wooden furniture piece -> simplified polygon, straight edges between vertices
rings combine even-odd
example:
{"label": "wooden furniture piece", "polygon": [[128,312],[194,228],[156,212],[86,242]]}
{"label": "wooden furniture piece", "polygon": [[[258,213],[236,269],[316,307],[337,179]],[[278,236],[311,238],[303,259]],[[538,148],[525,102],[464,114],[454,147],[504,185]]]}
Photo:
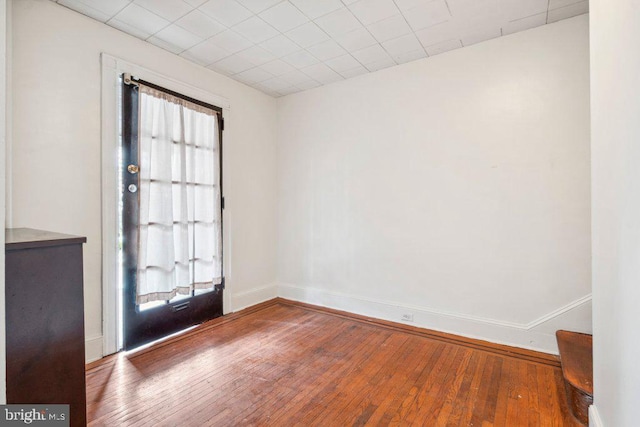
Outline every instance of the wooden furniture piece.
{"label": "wooden furniture piece", "polygon": [[86,238],[30,229],[5,229],[6,277],[6,344],[7,404],[70,404],[70,426],[86,426],[86,414],[83,284],[82,244],[86,242]]}
{"label": "wooden furniture piece", "polygon": [[588,408],[593,402],[593,364],[592,335],[581,333],[559,330],[556,334],[560,355],[562,369],[568,401],[570,407],[575,417],[584,424],[588,424]]}

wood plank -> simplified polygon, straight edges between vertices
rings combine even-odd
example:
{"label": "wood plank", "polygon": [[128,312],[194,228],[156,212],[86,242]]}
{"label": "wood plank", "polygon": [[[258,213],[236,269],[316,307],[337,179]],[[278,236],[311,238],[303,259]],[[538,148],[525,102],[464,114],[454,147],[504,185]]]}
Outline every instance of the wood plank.
{"label": "wood plank", "polygon": [[174,425],[186,426],[227,425],[407,425],[495,426],[514,425],[576,425],[568,410],[562,387],[562,374],[551,358],[486,346],[443,335],[436,336],[389,322],[378,322],[336,311],[276,299],[253,309],[209,322],[185,334],[132,354],[119,354],[91,364],[87,372],[87,389],[89,425],[133,425],[137,426]]}

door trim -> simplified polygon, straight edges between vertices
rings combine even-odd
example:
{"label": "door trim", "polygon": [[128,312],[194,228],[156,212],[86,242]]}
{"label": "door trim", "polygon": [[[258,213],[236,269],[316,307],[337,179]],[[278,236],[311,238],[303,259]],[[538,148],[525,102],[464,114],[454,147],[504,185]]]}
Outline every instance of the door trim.
{"label": "door trim", "polygon": [[[228,154],[232,139],[231,126],[231,107],[228,99],[105,53],[101,53],[101,153],[102,249],[102,295],[103,299],[102,316],[102,355],[90,355],[96,358],[115,353],[122,348],[122,325],[119,313],[120,295],[117,264],[118,260],[118,205],[121,191],[118,187],[118,147],[119,112],[118,107],[119,76],[126,72],[148,81],[153,81],[166,88],[223,108],[226,127],[224,133],[226,148],[222,155],[223,165]],[[233,290],[230,258],[231,226],[223,227],[223,253],[228,255],[223,258],[225,275],[225,291],[223,295],[223,314],[227,314],[231,308],[230,302]],[[229,209],[224,209],[223,214],[223,222],[230,225]],[[229,182],[223,167],[223,180]]]}

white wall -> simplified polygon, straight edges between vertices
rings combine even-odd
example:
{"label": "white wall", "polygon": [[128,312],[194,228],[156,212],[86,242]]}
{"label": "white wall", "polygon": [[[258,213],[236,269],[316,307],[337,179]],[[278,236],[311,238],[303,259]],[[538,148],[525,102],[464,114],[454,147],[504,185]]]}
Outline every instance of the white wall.
{"label": "white wall", "polygon": [[590,331],[589,59],[588,42],[588,19],[586,15],[279,99],[278,106],[278,277],[281,296],[399,321],[402,314],[414,314],[414,324],[551,352],[557,351],[553,334],[557,328]]}
{"label": "white wall", "polygon": [[640,353],[640,260],[640,27],[640,4],[635,0],[621,0],[615,1],[591,0],[591,66],[592,172],[594,336],[594,402],[597,409],[591,412],[592,425],[604,425],[612,427],[637,426],[640,397],[640,365],[637,360]]}
{"label": "white wall", "polygon": [[228,99],[231,106],[231,119],[226,131],[224,177],[229,251],[230,267],[227,273],[227,291],[232,293],[232,310],[275,295],[276,266],[275,261],[275,135],[276,103],[274,99],[255,90],[46,0],[19,0],[13,5],[13,115],[12,192],[11,209],[14,227],[25,226],[87,236],[84,253],[85,265],[85,327],[87,339],[87,360],[101,356],[101,188],[100,161],[101,137],[100,92],[100,53],[105,52]]}
{"label": "white wall", "polygon": [[[6,165],[6,151],[7,129],[6,123],[7,105],[7,65],[11,62],[7,60],[7,32],[10,27],[10,23],[7,15],[8,7],[6,0],[0,0],[0,165]],[[0,404],[6,403],[6,345],[5,314],[5,252],[3,249],[0,254]],[[5,190],[6,170],[0,173],[0,223],[5,224]],[[0,233],[0,247],[4,249],[5,245],[5,238],[4,233]]]}

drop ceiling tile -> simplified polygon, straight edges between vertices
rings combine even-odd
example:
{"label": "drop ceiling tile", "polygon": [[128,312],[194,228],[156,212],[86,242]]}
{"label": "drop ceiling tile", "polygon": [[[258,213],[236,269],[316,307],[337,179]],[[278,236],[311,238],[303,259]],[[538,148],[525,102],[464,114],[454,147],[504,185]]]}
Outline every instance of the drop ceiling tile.
{"label": "drop ceiling tile", "polygon": [[169,21],[137,5],[132,3],[125,8],[112,18],[109,22],[114,21],[125,24],[125,26],[138,30],[140,35],[145,34],[149,36],[157,32],[168,25],[169,25]]}
{"label": "drop ceiling tile", "polygon": [[228,27],[230,27],[252,16],[251,12],[235,0],[210,0],[199,7],[199,10],[203,12],[215,20]]}
{"label": "drop ceiling tile", "polygon": [[260,46],[273,54],[277,57],[281,57],[292,53],[300,50],[300,46],[299,46],[289,39],[283,35],[279,35],[260,44]]}
{"label": "drop ceiling tile", "polygon": [[432,56],[452,50],[462,47],[461,41],[458,39],[452,39],[454,40],[449,40],[435,44],[430,46],[426,46],[425,49],[428,55]]}
{"label": "drop ceiling tile", "polygon": [[392,55],[393,59],[399,64],[402,64],[420,59],[427,57],[425,52],[421,47],[419,50],[411,51],[413,52],[404,53],[396,55]]}
{"label": "drop ceiling tile", "polygon": [[276,59],[276,56],[259,46],[255,45],[236,54],[242,57],[256,66],[261,65],[272,60]]}
{"label": "drop ceiling tile", "polygon": [[329,39],[329,36],[323,31],[313,22],[308,22],[286,33],[288,37],[302,47],[307,47]]}
{"label": "drop ceiling tile", "polygon": [[296,70],[292,66],[285,62],[279,59],[263,64],[259,68],[276,76],[280,76],[291,71]]}
{"label": "drop ceiling tile", "polygon": [[359,67],[361,64],[352,56],[350,54],[346,54],[332,59],[325,62],[330,68],[339,73]]}
{"label": "drop ceiling tile", "polygon": [[179,56],[187,60],[192,62],[206,67],[210,63],[208,60],[204,60],[200,57],[195,55],[188,51],[185,51],[181,53],[180,52]]}
{"label": "drop ceiling tile", "polygon": [[193,6],[190,5],[182,0],[135,0],[134,3],[158,15],[167,20],[172,22],[178,19],[193,10]]}
{"label": "drop ceiling tile", "polygon": [[333,40],[328,40],[326,41],[308,48],[307,49],[310,53],[320,60],[323,61],[348,53]]}
{"label": "drop ceiling tile", "polygon": [[126,7],[132,0],[112,0],[108,1],[100,0],[80,0],[71,2],[69,1],[60,1],[59,3],[72,8],[74,7],[70,4],[80,3],[84,5],[89,7],[94,10],[112,17]]}
{"label": "drop ceiling tile", "polygon": [[314,19],[327,14],[331,12],[344,7],[344,4],[339,1],[341,0],[291,0],[292,3],[308,17],[311,19]]}
{"label": "drop ceiling tile", "polygon": [[294,70],[281,76],[281,78],[291,84],[296,86],[303,85],[309,82],[314,82],[310,77],[298,70]]}
{"label": "drop ceiling tile", "polygon": [[180,56],[186,56],[198,59],[202,64],[209,65],[220,60],[221,59],[231,55],[231,53],[216,44],[210,39],[195,46],[184,52]]}
{"label": "drop ceiling tile", "polygon": [[371,63],[388,59],[389,57],[388,53],[379,45],[378,44],[353,52],[352,55],[361,63],[366,65]]}
{"label": "drop ceiling tile", "polygon": [[365,74],[369,72],[366,68],[360,65],[360,66],[356,67],[352,69],[343,71],[338,74],[341,74],[345,79],[354,77],[360,75]]}
{"label": "drop ceiling tile", "polygon": [[257,14],[258,13],[263,11],[273,6],[283,0],[236,0],[248,9]]}
{"label": "drop ceiling tile", "polygon": [[209,40],[223,49],[231,53],[240,52],[238,51],[244,50],[252,46],[254,44],[239,34],[232,30],[227,30],[213,37]]}
{"label": "drop ceiling tile", "polygon": [[279,89],[278,92],[280,95],[284,96],[299,92],[302,90],[297,87],[293,86],[290,86],[290,87],[282,89]]}
{"label": "drop ceiling tile", "polygon": [[348,6],[351,11],[362,24],[368,25],[396,15],[400,12],[392,0],[360,0]]}
{"label": "drop ceiling tile", "polygon": [[180,53],[185,50],[171,43],[158,38],[154,36],[147,38],[148,42],[156,46],[173,53],[176,54],[180,54]]}
{"label": "drop ceiling tile", "polygon": [[204,39],[208,38],[221,32],[226,28],[221,24],[215,21],[211,18],[198,10],[195,10],[176,21],[175,24],[196,35]]}
{"label": "drop ceiling tile", "polygon": [[511,34],[517,32],[522,31],[546,24],[547,14],[548,13],[544,12],[539,14],[516,20],[507,23],[503,25],[502,30],[503,35]]}
{"label": "drop ceiling tile", "polygon": [[416,31],[447,21],[451,18],[448,8],[444,0],[436,0],[414,7],[403,13],[412,29]]}
{"label": "drop ceiling tile", "polygon": [[237,55],[232,55],[221,60],[208,67],[217,70],[222,71],[229,74],[236,74],[245,71],[254,67],[253,64],[241,56]]}
{"label": "drop ceiling tile", "polygon": [[369,46],[373,45],[377,43],[373,37],[368,30],[363,27],[361,27],[353,31],[349,32],[338,36],[334,38],[340,45],[350,52],[362,49]]}
{"label": "drop ceiling tile", "polygon": [[99,21],[104,23],[110,19],[112,15],[103,12],[77,0],[59,0],[58,2],[59,4],[69,8],[85,15]]}
{"label": "drop ceiling tile", "polygon": [[277,90],[286,88],[290,86],[290,84],[284,80],[278,77],[275,77],[264,81],[259,84],[269,89],[277,91]]}
{"label": "drop ceiling tile", "polygon": [[306,90],[315,88],[321,86],[321,84],[312,79],[309,79],[308,81],[295,85],[302,90]]}
{"label": "drop ceiling tile", "polygon": [[234,76],[245,83],[251,84],[252,83],[258,83],[274,77],[273,75],[259,68],[254,68],[244,71]]}
{"label": "drop ceiling tile", "polygon": [[587,13],[589,12],[589,4],[588,0],[587,0],[567,6],[552,10],[549,10],[547,22],[550,23]]}
{"label": "drop ceiling tile", "polygon": [[312,78],[312,79],[324,84],[326,84],[337,81],[343,79],[343,77],[331,69],[327,65],[320,63],[301,69],[302,72]]}
{"label": "drop ceiling tile", "polygon": [[280,34],[277,30],[257,16],[255,16],[233,26],[233,29],[238,33],[254,43],[259,43],[274,37]]}
{"label": "drop ceiling tile", "polygon": [[459,34],[458,29],[453,25],[451,21],[447,21],[425,29],[415,32],[416,35],[421,43],[425,47],[456,38]]}
{"label": "drop ceiling tile", "polygon": [[303,50],[295,52],[282,58],[285,61],[296,68],[301,68],[312,65],[318,62],[316,58],[307,52]]}
{"label": "drop ceiling tile", "polygon": [[154,35],[152,38],[158,40],[158,39],[165,43],[170,45],[181,52],[190,48],[203,41],[203,39],[197,36],[174,24],[171,24]]}
{"label": "drop ceiling tile", "polygon": [[308,18],[290,3],[287,1],[278,4],[266,10],[259,14],[260,17],[277,29],[282,32],[286,32],[303,24],[308,22]]}
{"label": "drop ceiling tile", "polygon": [[500,27],[487,27],[489,28],[475,29],[477,30],[466,31],[461,37],[461,39],[463,46],[467,46],[498,37],[502,35]]}
{"label": "drop ceiling tile", "polygon": [[380,42],[382,42],[402,36],[411,32],[411,29],[402,15],[395,15],[395,16],[382,20],[370,25],[367,27],[373,36]]}
{"label": "drop ceiling tile", "polygon": [[208,0],[183,0],[187,3],[192,6],[196,8],[198,7],[207,1]]}
{"label": "drop ceiling tile", "polygon": [[581,2],[581,0],[548,0],[548,10],[552,10],[576,4]]}
{"label": "drop ceiling tile", "polygon": [[414,34],[407,34],[407,35],[394,39],[382,43],[383,48],[393,57],[411,52],[418,50],[422,50],[422,46],[415,36]]}
{"label": "drop ceiling tile", "polygon": [[403,12],[404,12],[419,6],[424,5],[433,1],[435,0],[395,0],[395,2],[399,9]]}
{"label": "drop ceiling tile", "polygon": [[446,0],[452,15],[458,18],[481,17],[492,16],[500,13],[501,9],[500,4],[501,0]]}
{"label": "drop ceiling tile", "polygon": [[[536,15],[542,13],[546,13],[549,2],[549,0],[501,0],[501,7],[505,20],[511,21]],[[577,0],[569,0],[574,2]]]}
{"label": "drop ceiling tile", "polygon": [[387,57],[387,58],[375,61],[371,63],[365,65],[365,66],[369,71],[373,72],[386,68],[396,65],[397,65],[393,59],[389,57]]}
{"label": "drop ceiling tile", "polygon": [[342,8],[316,19],[315,21],[321,28],[331,36],[334,37],[350,32],[362,27],[360,23],[347,8]]}

